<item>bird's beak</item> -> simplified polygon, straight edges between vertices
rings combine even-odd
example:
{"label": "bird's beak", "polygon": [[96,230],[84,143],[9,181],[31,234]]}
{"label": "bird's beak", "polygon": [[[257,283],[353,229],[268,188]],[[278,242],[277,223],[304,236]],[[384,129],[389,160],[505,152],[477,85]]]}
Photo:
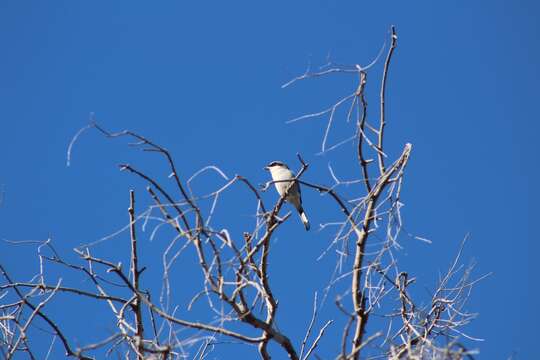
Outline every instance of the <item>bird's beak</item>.
{"label": "bird's beak", "polygon": [[266,166],[262,169],[267,170],[269,170],[269,168],[270,167]]}

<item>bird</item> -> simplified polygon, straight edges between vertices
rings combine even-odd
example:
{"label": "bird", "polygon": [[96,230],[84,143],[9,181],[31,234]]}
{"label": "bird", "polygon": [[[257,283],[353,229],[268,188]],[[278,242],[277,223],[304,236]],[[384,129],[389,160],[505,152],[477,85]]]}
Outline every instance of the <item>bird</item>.
{"label": "bird", "polygon": [[[284,181],[282,180],[294,179],[294,174],[285,163],[278,161],[272,161],[263,169],[270,171],[274,184],[279,195],[284,196],[287,190],[290,185],[290,181]],[[298,182],[295,182],[290,189],[285,200],[294,206],[298,212],[301,220],[307,232],[310,228],[310,224],[302,205],[301,192],[300,187]]]}

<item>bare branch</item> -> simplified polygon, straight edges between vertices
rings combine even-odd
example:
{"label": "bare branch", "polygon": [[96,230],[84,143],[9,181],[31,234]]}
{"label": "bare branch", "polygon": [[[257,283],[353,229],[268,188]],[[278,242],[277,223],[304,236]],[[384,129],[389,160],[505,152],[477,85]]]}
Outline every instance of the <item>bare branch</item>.
{"label": "bare branch", "polygon": [[385,173],[384,157],[381,154],[384,152],[383,147],[384,133],[384,129],[386,124],[385,113],[385,100],[386,86],[389,67],[393,52],[397,45],[397,35],[394,25],[391,28],[391,42],[389,50],[385,61],[382,81],[380,93],[380,118],[378,134],[378,143],[377,147],[380,152],[378,152],[379,166],[379,170],[381,175]]}

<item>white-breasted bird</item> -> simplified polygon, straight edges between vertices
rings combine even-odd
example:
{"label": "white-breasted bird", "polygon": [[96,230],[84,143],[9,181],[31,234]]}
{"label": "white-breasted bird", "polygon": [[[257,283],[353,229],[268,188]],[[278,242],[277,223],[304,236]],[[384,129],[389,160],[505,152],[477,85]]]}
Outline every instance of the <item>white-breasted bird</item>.
{"label": "white-breasted bird", "polygon": [[[291,182],[283,180],[295,179],[294,175],[287,165],[279,161],[272,161],[263,169],[269,170],[275,185],[277,191],[280,196],[283,197]],[[293,205],[298,212],[306,230],[309,230],[310,226],[308,219],[304,211],[302,206],[301,191],[298,182],[295,182],[290,189],[285,200]]]}

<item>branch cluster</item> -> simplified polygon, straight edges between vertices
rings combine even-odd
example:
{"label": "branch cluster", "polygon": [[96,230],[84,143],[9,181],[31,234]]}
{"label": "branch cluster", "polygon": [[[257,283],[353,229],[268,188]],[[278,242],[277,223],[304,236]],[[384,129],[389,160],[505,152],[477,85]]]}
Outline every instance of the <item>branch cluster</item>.
{"label": "branch cluster", "polygon": [[[284,195],[271,205],[264,202],[261,193],[274,183],[269,181],[261,190],[240,174],[229,179],[217,166],[206,166],[188,179],[182,179],[170,151],[133,131],[109,132],[95,122],[78,132],[68,149],[68,163],[74,141],[86,129],[95,129],[108,138],[125,137],[135,141],[132,145],[148,152],[157,153],[166,161],[170,175],[165,181],[129,164],[120,164],[120,169],[145,181],[147,194],[152,203],[150,207],[137,213],[135,191],[129,193],[128,223],[130,260],[128,269],[113,259],[95,255],[92,247],[101,241],[77,248],[78,263],[68,262],[61,257],[50,240],[37,244],[40,272],[29,282],[16,282],[0,263],[0,355],[9,360],[19,353],[25,353],[31,358],[37,358],[28,335],[32,325],[47,328],[52,335],[51,349],[58,338],[68,357],[89,359],[100,351],[123,354],[126,358],[145,359],[205,358],[222,337],[256,347],[261,359],[271,359],[269,345],[273,343],[291,360],[306,360],[314,356],[328,326],[339,321],[344,324],[340,341],[334,341],[337,359],[383,358],[394,359],[462,359],[474,355],[459,340],[464,337],[473,339],[460,330],[476,316],[466,311],[465,304],[477,279],[470,280],[472,268],[460,266],[461,249],[449,270],[441,279],[428,304],[420,307],[409,292],[416,280],[399,268],[396,253],[401,247],[397,239],[402,231],[401,190],[413,145],[406,144],[392,162],[385,147],[386,96],[391,60],[397,45],[397,34],[392,26],[388,49],[382,72],[379,96],[379,115],[373,123],[368,116],[366,94],[369,74],[377,59],[367,66],[337,66],[330,64],[315,72],[307,71],[283,86],[288,87],[298,81],[341,73],[352,75],[358,80],[354,90],[325,110],[298,117],[290,122],[327,116],[327,123],[321,150],[326,152],[353,140],[358,179],[346,181],[339,179],[330,165],[329,170],[335,183],[329,186],[306,181],[303,177],[310,166],[298,155],[300,167]],[[286,196],[294,182],[325,195],[330,204],[341,211],[341,218],[321,225],[321,229],[338,228],[322,255],[337,253],[336,268],[320,302],[315,296],[312,318],[302,342],[298,344],[276,326],[279,304],[269,280],[269,262],[273,236],[290,214],[280,215]],[[115,331],[96,343],[76,347],[44,308],[58,293],[87,297],[106,305],[115,321]],[[153,219],[174,231],[174,237],[163,254],[163,292],[155,297],[144,287],[144,268],[140,265],[138,224]],[[205,298],[209,312],[215,315],[213,321],[195,321],[179,315],[178,306],[171,301],[171,290],[180,285],[169,276],[180,255],[187,248],[192,248],[203,280],[187,309]],[[255,204],[255,224],[246,227],[241,236],[235,237],[226,229],[215,229],[212,221],[219,198],[232,187],[242,187]],[[47,284],[45,273],[48,264],[55,264],[82,275],[93,288],[89,289],[64,285],[63,279]],[[353,136],[333,146],[327,144],[338,110],[346,106],[346,121],[354,125]],[[214,171],[226,181],[209,194],[194,195],[190,183],[206,171]],[[337,293],[335,305],[342,317],[327,319],[316,336],[312,336],[326,298],[334,289]],[[384,324],[378,331],[368,334],[367,324],[374,316]],[[357,195],[352,199],[341,196],[340,188],[353,185]],[[211,202],[210,210],[203,210],[203,201]],[[173,191],[164,184],[172,179]]]}

